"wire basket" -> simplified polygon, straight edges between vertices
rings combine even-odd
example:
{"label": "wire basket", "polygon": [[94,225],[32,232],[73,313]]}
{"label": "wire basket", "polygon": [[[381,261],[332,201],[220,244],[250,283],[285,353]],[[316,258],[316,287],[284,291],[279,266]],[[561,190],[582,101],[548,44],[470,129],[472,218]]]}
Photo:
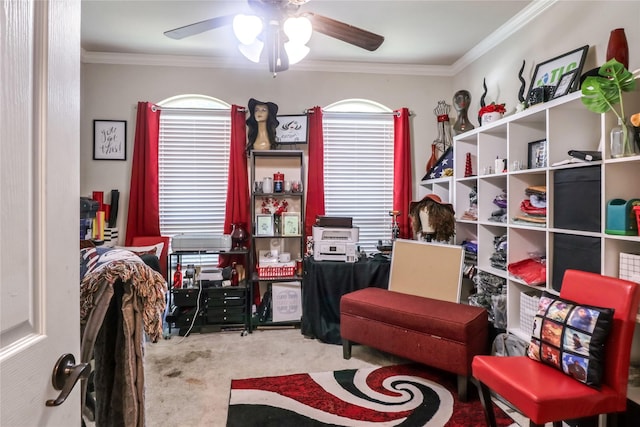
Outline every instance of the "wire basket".
{"label": "wire basket", "polygon": [[264,279],[276,278],[291,277],[295,275],[296,266],[294,262],[289,262],[287,263],[274,263],[266,264],[262,266],[258,266],[258,274],[259,278]]}
{"label": "wire basket", "polygon": [[531,335],[533,331],[534,318],[538,310],[539,297],[533,292],[520,292],[520,328],[526,335]]}

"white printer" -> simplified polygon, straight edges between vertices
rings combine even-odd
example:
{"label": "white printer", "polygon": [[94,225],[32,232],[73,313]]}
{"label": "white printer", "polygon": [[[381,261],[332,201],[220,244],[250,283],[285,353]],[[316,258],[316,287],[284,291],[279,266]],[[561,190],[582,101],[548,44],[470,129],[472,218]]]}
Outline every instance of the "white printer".
{"label": "white printer", "polygon": [[313,242],[313,256],[316,261],[333,261],[356,262],[358,258],[356,251],[359,238],[359,227],[336,227],[318,226],[314,225],[312,228]]}

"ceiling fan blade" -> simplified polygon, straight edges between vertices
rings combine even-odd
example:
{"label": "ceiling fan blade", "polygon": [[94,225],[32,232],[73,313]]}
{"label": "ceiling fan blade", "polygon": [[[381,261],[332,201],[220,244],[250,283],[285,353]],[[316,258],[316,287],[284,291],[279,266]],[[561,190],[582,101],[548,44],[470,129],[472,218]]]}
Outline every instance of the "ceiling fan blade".
{"label": "ceiling fan blade", "polygon": [[379,35],[327,17],[309,12],[305,12],[301,15],[309,18],[313,26],[313,30],[326,35],[356,46],[370,51],[374,51],[384,42],[384,37]]}
{"label": "ceiling fan blade", "polygon": [[232,24],[234,15],[225,15],[209,19],[188,25],[170,30],[164,32],[164,35],[173,39],[181,39],[224,26]]}

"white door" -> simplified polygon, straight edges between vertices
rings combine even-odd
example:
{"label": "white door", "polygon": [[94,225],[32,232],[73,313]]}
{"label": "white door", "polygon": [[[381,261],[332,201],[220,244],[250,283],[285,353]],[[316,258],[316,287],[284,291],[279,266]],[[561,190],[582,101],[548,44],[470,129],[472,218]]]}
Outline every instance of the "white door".
{"label": "white door", "polygon": [[67,400],[61,406],[47,407],[44,402],[61,394],[52,387],[52,370],[59,356],[70,352],[79,362],[80,354],[79,296],[79,125],[80,81],[80,0],[4,0],[0,9],[0,371],[0,426],[80,426],[80,386],[76,385]]}

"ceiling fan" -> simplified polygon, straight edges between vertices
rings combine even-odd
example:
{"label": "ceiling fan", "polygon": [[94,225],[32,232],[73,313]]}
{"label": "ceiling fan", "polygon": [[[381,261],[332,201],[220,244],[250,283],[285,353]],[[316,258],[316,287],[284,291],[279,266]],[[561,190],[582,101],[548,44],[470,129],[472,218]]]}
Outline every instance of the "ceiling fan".
{"label": "ceiling fan", "polygon": [[[263,50],[268,60],[270,71],[274,73],[287,70],[289,66],[303,58],[309,50],[306,46],[312,30],[337,39],[369,51],[374,51],[384,42],[384,37],[368,31],[328,17],[305,11],[299,11],[299,7],[310,0],[246,0],[256,16],[232,15],[224,15],[187,25],[164,32],[166,36],[175,39],[180,39],[232,24],[237,37],[241,38],[238,28],[245,24],[244,28],[254,33],[248,40],[242,40],[239,49],[246,57],[258,63]],[[307,34],[305,40],[294,40],[296,31],[289,28],[297,22]]]}

